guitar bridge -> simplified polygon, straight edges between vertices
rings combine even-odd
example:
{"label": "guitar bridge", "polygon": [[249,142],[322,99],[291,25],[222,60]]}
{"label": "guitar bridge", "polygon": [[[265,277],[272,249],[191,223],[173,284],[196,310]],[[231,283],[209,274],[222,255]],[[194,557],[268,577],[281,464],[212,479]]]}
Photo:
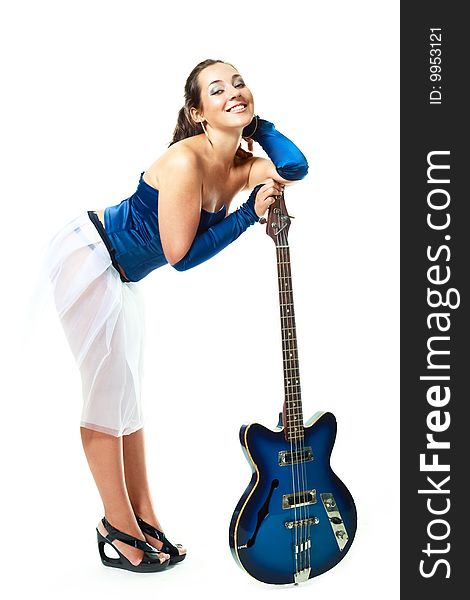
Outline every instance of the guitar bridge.
{"label": "guitar bridge", "polygon": [[314,504],[317,502],[316,495],[316,490],[312,489],[307,491],[297,492],[296,493],[283,495],[282,500],[282,508],[284,510],[298,507],[308,505]]}
{"label": "guitar bridge", "polygon": [[298,527],[308,527],[312,525],[315,525],[319,523],[319,519],[316,517],[312,517],[308,518],[294,521],[286,521],[284,524],[287,529],[292,529]]}

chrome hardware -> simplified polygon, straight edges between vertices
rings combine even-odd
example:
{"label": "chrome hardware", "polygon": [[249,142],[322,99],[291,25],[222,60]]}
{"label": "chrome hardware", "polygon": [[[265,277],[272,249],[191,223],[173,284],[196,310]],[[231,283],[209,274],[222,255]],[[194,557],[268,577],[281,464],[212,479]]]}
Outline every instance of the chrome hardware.
{"label": "chrome hardware", "polygon": [[311,548],[311,541],[312,540],[308,539],[306,541],[294,546],[295,552],[296,553],[302,552],[307,550]]}
{"label": "chrome hardware", "polygon": [[311,569],[307,568],[300,571],[295,572],[294,575],[294,581],[295,585],[299,585],[298,584],[303,582],[308,581]]}
{"label": "chrome hardware", "polygon": [[316,495],[316,490],[315,489],[311,490],[305,491],[300,492],[300,491],[293,494],[289,494],[283,495],[282,500],[282,509],[289,509],[302,506],[309,505],[313,504],[317,502]]}
{"label": "chrome hardware", "polygon": [[305,526],[315,525],[319,523],[319,519],[316,517],[311,517],[311,518],[294,521],[289,521],[285,522],[285,527],[289,529],[293,529],[295,527],[300,527]]}
{"label": "chrome hardware", "polygon": [[332,493],[321,493],[320,496],[325,509],[339,549],[342,551],[346,545],[349,539],[345,526],[335,500]]}
{"label": "chrome hardware", "polygon": [[309,462],[314,460],[312,448],[310,447],[305,447],[300,450],[288,451],[279,451],[279,466],[286,466],[299,463]]}

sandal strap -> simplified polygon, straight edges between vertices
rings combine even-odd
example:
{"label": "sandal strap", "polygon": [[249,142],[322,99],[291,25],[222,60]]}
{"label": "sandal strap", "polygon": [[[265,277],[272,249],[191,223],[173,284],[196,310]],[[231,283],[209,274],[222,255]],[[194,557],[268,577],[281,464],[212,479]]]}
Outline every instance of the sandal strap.
{"label": "sandal strap", "polygon": [[142,531],[155,538],[163,543],[162,551],[168,553],[179,554],[178,548],[177,546],[182,547],[180,543],[176,546],[172,544],[166,537],[164,533],[152,526],[136,515],[137,522]]}
{"label": "sandal strap", "polygon": [[107,519],[103,516],[102,523],[108,532],[106,538],[111,542],[117,540],[127,544],[127,545],[143,550],[144,552],[159,553],[156,549],[145,541],[139,539],[135,537],[121,531],[112,526]]}

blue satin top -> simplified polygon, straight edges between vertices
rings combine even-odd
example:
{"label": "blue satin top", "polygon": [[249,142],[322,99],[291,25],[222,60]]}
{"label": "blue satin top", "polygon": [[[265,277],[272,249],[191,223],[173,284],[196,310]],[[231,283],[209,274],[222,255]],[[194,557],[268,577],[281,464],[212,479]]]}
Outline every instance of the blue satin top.
{"label": "blue satin top", "polygon": [[[136,191],[133,195],[116,205],[106,208],[104,212],[104,221],[106,233],[115,251],[115,257],[117,261],[123,268],[130,281],[138,281],[152,271],[168,262],[163,252],[159,231],[158,220],[158,190],[144,181],[142,171]],[[217,223],[223,220],[226,215],[226,209],[224,205],[218,212],[209,212],[202,208],[197,234],[205,231]]]}

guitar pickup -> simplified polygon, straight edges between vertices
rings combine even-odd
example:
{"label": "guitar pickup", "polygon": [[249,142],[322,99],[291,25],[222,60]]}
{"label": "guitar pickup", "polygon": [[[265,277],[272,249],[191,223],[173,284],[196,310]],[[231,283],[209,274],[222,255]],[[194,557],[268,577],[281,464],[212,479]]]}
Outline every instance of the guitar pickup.
{"label": "guitar pickup", "polygon": [[288,451],[279,451],[279,466],[285,466],[312,461],[314,460],[312,448],[310,447],[305,447],[300,450]]}
{"label": "guitar pickup", "polygon": [[308,505],[314,504],[317,502],[316,495],[316,489],[306,491],[298,492],[293,494],[289,494],[283,495],[282,500],[282,509],[284,510],[298,507]]}

